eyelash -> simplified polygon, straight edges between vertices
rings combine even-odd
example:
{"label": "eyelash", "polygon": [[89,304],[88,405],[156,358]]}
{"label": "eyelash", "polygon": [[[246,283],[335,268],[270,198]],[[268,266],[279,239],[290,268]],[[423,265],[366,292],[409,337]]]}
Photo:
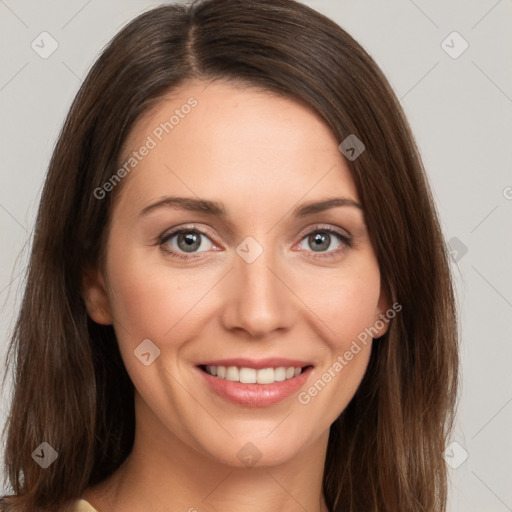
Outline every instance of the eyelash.
{"label": "eyelash", "polygon": [[[337,249],[327,252],[319,252],[318,255],[308,257],[316,259],[323,259],[335,257],[347,247],[352,248],[352,237],[339,230],[339,231],[331,227],[324,227],[320,225],[315,226],[301,237],[299,243],[313,234],[318,233],[325,233],[338,237],[343,246]],[[199,256],[193,256],[194,253],[190,253],[186,255],[169,248],[167,244],[171,239],[180,234],[183,233],[195,232],[206,237],[211,241],[212,235],[206,230],[202,230],[194,226],[190,227],[180,228],[169,233],[162,235],[159,240],[159,245],[170,257],[185,260],[196,259]],[[310,253],[315,251],[306,251]]]}

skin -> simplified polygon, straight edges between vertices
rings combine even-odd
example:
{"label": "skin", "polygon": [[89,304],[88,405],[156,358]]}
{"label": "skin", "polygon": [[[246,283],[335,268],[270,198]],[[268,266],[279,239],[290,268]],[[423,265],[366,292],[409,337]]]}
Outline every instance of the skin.
{"label": "skin", "polygon": [[[366,229],[363,210],[352,206],[341,206],[299,218],[292,216],[293,209],[307,202],[342,196],[359,202],[358,193],[336,139],[324,122],[305,105],[252,88],[241,88],[224,81],[185,83],[139,119],[125,145],[123,159],[142,146],[154,129],[192,96],[199,102],[124,179],[114,203],[103,270],[89,269],[84,274],[84,296],[91,317],[100,324],[114,324],[124,363],[135,386],[136,434],[133,452],[111,478],[82,495],[101,511],[179,510],[188,511],[327,511],[321,488],[330,425],[349,403],[362,379],[370,357],[371,341],[306,405],[300,404],[296,394],[272,406],[253,408],[232,404],[211,391],[193,369],[198,362],[210,359],[237,357],[261,358],[275,356],[297,358],[315,365],[303,389],[307,390],[350,346],[353,340],[390,307],[382,288],[378,264]],[[170,195],[221,201],[227,212],[227,218],[170,207],[156,208],[141,217],[142,209]],[[177,227],[193,227],[209,233],[195,253],[186,253],[176,239],[160,244],[160,237]],[[325,228],[339,229],[353,237],[351,248],[334,234],[319,252],[307,237]],[[251,264],[240,257],[235,249],[249,235],[263,247],[263,253]],[[160,350],[160,356],[145,367],[133,353],[144,339],[150,339]],[[262,455],[256,465],[247,468],[236,453],[250,441]],[[185,260],[171,257],[165,246],[192,258]]]}

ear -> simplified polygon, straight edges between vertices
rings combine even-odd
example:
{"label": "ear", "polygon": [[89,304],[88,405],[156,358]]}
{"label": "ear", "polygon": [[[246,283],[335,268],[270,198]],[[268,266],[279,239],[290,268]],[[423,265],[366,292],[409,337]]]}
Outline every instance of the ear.
{"label": "ear", "polygon": [[91,319],[99,324],[106,325],[113,324],[110,303],[106,290],[105,281],[100,271],[91,267],[89,267],[84,270],[82,277],[82,295],[85,302],[87,311]]}

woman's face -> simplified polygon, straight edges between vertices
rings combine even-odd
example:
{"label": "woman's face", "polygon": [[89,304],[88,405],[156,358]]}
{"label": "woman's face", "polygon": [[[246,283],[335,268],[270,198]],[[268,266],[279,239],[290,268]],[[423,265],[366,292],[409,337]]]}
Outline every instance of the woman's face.
{"label": "woman's face", "polygon": [[[374,326],[389,305],[381,289],[379,267],[367,233],[357,191],[336,139],[320,118],[299,103],[250,88],[236,88],[226,82],[188,83],[175,90],[138,121],[126,143],[120,164],[122,183],[111,186],[123,187],[113,206],[104,273],[85,278],[88,310],[95,321],[114,325],[124,363],[137,391],[137,425],[149,424],[204,455],[230,465],[247,464],[247,456],[262,457],[258,464],[273,465],[289,460],[319,440],[326,441],[330,425],[349,403],[362,379],[370,356],[371,342],[361,343],[365,329]],[[208,376],[201,365],[216,366]],[[289,368],[303,368],[301,375]],[[338,199],[329,206],[324,201]]]}

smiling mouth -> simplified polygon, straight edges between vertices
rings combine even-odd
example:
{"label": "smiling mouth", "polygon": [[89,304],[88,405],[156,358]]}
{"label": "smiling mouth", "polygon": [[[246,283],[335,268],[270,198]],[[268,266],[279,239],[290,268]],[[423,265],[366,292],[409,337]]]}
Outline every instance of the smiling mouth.
{"label": "smiling mouth", "polygon": [[227,366],[199,365],[199,368],[206,373],[214,377],[234,382],[238,382],[248,384],[272,384],[276,382],[280,382],[292,379],[298,376],[312,366],[298,367],[281,367],[257,369],[247,367]]}

